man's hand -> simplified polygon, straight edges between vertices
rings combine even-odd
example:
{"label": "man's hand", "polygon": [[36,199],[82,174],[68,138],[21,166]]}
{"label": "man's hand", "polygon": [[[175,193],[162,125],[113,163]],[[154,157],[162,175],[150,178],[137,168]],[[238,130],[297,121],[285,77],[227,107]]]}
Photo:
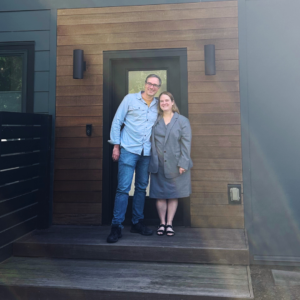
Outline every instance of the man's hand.
{"label": "man's hand", "polygon": [[120,145],[114,145],[113,151],[112,153],[112,157],[113,161],[117,162],[119,160],[120,152]]}
{"label": "man's hand", "polygon": [[185,171],[186,173],[186,170],[180,167],[179,170],[180,175],[184,173]]}

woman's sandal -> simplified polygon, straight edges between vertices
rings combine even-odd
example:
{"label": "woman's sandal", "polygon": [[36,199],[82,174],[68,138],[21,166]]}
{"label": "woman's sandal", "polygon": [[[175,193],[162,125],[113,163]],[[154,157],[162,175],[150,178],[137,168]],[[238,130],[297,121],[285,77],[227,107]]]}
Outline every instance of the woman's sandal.
{"label": "woman's sandal", "polygon": [[[170,237],[174,236],[175,234],[175,232],[172,225],[167,225],[165,226],[166,230],[166,235]],[[169,228],[172,230],[167,230]]]}
{"label": "woman's sandal", "polygon": [[[161,236],[165,234],[166,229],[166,225],[162,224],[160,224],[157,229],[156,234],[157,232],[157,235]],[[164,229],[159,229],[162,228]]]}

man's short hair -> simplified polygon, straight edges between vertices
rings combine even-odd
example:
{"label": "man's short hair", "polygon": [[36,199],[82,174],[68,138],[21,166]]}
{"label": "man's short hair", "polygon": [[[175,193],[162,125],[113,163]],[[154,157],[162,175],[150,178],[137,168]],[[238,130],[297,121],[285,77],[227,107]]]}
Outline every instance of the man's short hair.
{"label": "man's short hair", "polygon": [[147,83],[147,80],[150,78],[157,78],[159,80],[160,86],[162,84],[162,80],[161,79],[158,75],[154,74],[151,74],[147,76],[145,80],[145,83]]}

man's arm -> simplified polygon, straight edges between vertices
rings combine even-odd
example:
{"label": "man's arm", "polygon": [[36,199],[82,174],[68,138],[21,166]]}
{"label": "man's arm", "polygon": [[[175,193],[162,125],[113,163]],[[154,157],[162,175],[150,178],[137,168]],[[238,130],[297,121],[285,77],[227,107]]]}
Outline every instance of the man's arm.
{"label": "man's arm", "polygon": [[113,161],[118,161],[120,154],[120,146],[121,140],[120,142],[121,128],[122,124],[123,124],[128,111],[128,99],[126,95],[125,97],[119,106],[113,120],[110,133],[110,139],[108,142],[114,145],[112,156]]}

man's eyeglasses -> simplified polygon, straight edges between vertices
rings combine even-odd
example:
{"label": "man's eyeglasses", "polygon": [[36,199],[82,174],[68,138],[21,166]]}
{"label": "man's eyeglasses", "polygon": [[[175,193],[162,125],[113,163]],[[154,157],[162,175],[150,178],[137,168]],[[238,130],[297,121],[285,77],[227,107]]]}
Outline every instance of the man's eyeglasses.
{"label": "man's eyeglasses", "polygon": [[146,82],[147,85],[151,87],[152,86],[155,88],[160,88],[160,85],[149,83],[151,82]]}

